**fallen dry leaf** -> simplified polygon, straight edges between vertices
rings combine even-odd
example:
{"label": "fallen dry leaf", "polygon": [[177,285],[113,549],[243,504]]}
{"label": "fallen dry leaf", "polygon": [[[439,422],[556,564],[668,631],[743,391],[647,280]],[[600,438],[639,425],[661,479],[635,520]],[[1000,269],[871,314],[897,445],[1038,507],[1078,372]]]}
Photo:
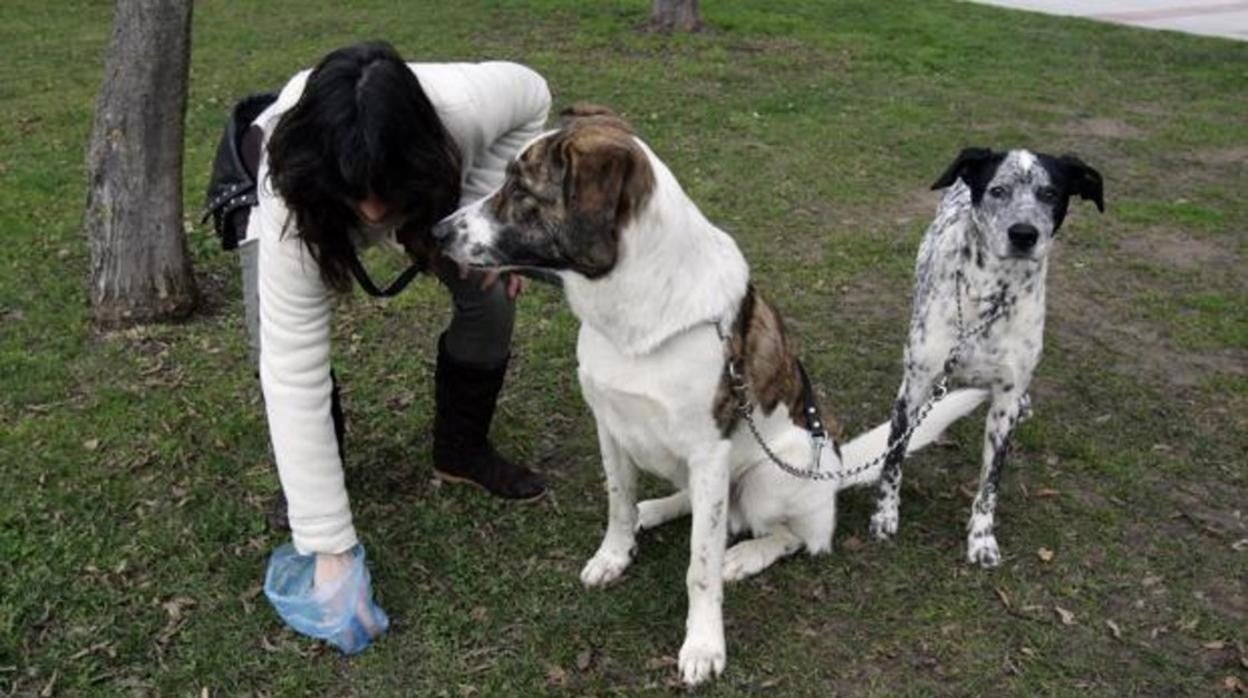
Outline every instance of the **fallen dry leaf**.
{"label": "fallen dry leaf", "polygon": [[1005,590],[999,587],[994,590],[1003,605],[1007,609],[1011,609],[1011,602],[1009,597]]}
{"label": "fallen dry leaf", "polygon": [[1122,634],[1120,628],[1115,621],[1111,620],[1106,620],[1106,624],[1109,628],[1115,639],[1122,640]]}
{"label": "fallen dry leaf", "polygon": [[109,647],[111,643],[107,642],[99,642],[70,655],[69,659],[73,661],[94,653],[102,651],[108,651]]}
{"label": "fallen dry leaf", "polygon": [[478,623],[483,622],[488,618],[488,610],[483,606],[475,606],[470,613],[472,619]]}
{"label": "fallen dry leaf", "polygon": [[855,536],[849,536],[842,541],[842,549],[849,552],[856,552],[866,546],[862,540]]}
{"label": "fallen dry leaf", "polygon": [[656,657],[648,659],[645,664],[645,668],[649,671],[655,671],[672,667],[677,666],[678,662],[675,657],[663,655],[665,656]]}
{"label": "fallen dry leaf", "polygon": [[162,608],[167,612],[171,620],[176,621],[181,619],[183,615],[183,609],[192,607],[197,604],[194,599],[187,597],[175,597],[161,604]]}
{"label": "fallen dry leaf", "polygon": [[1037,554],[1040,560],[1047,563],[1052,561],[1055,555],[1054,551],[1046,547],[1042,547],[1038,549]]}
{"label": "fallen dry leaf", "polygon": [[1060,496],[1060,491],[1052,488],[1040,488],[1034,492],[1033,496],[1036,498],[1051,498]]}
{"label": "fallen dry leaf", "polygon": [[1075,614],[1072,612],[1059,606],[1055,606],[1054,610],[1058,616],[1062,624],[1068,626],[1076,625]]}
{"label": "fallen dry leaf", "polygon": [[1219,640],[1203,643],[1202,646],[1203,648],[1209,650],[1216,651],[1224,649],[1226,646],[1226,642]]}
{"label": "fallen dry leaf", "polygon": [[59,670],[54,670],[52,676],[48,682],[39,693],[40,698],[48,698],[54,695],[54,689],[59,677]]}
{"label": "fallen dry leaf", "polygon": [[1231,675],[1224,678],[1222,684],[1223,688],[1228,692],[1243,693],[1248,693],[1248,686],[1240,679],[1237,676]]}
{"label": "fallen dry leaf", "polygon": [[93,451],[97,450],[100,444],[100,439],[96,438],[92,438],[83,442],[82,445],[83,448],[88,451]]}
{"label": "fallen dry leaf", "polygon": [[550,685],[560,687],[566,686],[568,676],[567,671],[557,665],[550,665],[547,670],[547,681]]}
{"label": "fallen dry leaf", "polygon": [[579,653],[578,654],[576,660],[576,666],[579,671],[584,672],[589,668],[592,657],[592,650],[586,649]]}

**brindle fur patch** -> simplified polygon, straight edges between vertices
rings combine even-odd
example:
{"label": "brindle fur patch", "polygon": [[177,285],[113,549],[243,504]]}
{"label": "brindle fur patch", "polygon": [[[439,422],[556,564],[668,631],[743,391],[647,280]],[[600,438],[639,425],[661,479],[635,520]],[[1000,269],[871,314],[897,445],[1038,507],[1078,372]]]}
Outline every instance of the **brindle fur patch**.
{"label": "brindle fur patch", "polygon": [[610,272],[619,256],[619,234],[647,201],[655,185],[653,170],[627,124],[616,116],[596,113],[570,118],[559,131],[532,144],[508,169],[504,185],[487,204],[505,231],[500,237],[499,248],[512,263],[559,269],[572,269],[594,279]]}
{"label": "brindle fur patch", "polygon": [[[785,331],[782,317],[776,307],[758,293],[752,284],[748,288],[732,326],[731,337],[726,348],[725,365],[713,405],[713,413],[722,435],[727,438],[738,426],[737,400],[731,389],[729,362],[742,361],[751,400],[769,415],[780,404],[785,405],[794,424],[805,429],[806,421],[803,413],[802,384],[798,370],[796,347]],[[826,419],[820,407],[819,419],[831,436],[840,437],[840,427],[834,420]]]}

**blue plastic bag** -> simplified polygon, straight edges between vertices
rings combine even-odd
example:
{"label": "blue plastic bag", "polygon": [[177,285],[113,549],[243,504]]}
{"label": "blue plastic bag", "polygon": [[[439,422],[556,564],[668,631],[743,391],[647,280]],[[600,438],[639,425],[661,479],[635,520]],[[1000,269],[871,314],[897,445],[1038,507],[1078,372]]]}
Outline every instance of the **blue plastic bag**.
{"label": "blue plastic bag", "polygon": [[316,555],[300,555],[288,542],[276,549],[270,558],[265,581],[265,594],[281,618],[293,629],[302,634],[324,640],[349,655],[362,651],[389,628],[389,617],[372,599],[371,579],[365,561],[364,548],[358,544],[348,552],[351,557],[345,573],[318,587],[314,586]]}

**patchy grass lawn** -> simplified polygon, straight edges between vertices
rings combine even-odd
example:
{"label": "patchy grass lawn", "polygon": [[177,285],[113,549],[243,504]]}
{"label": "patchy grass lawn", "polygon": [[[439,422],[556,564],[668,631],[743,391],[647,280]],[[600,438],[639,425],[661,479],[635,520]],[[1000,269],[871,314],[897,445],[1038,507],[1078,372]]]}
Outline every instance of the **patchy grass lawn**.
{"label": "patchy grass lawn", "polygon": [[[759,281],[786,312],[827,401],[854,433],[885,418],[898,378],[914,251],[937,200],[926,188],[960,147],[975,144],[1076,152],[1105,173],[1108,213],[1077,205],[1063,233],[1053,271],[1046,355],[1033,386],[1037,416],[1023,427],[1005,482],[998,534],[1007,560],[993,572],[968,567],[962,559],[969,486],[977,471],[979,424],[956,427],[953,446],[919,455],[907,471],[901,536],[889,545],[866,541],[867,493],[846,495],[834,554],[791,560],[727,592],[728,671],[706,694],[862,695],[999,694],[1203,695],[1248,681],[1248,272],[1248,45],[937,1],[704,2],[708,33],[667,39],[636,34],[650,4],[642,0],[407,3],[198,2],[187,138],[187,202],[198,202],[223,114],[234,97],[278,84],[334,46],[384,36],[414,59],[513,58],[547,75],[559,105],[585,99],[611,104],[633,121],[709,215],[739,239]],[[523,508],[431,484],[427,454],[434,338],[447,317],[447,297],[432,281],[387,304],[356,295],[336,320],[336,365],[348,391],[351,492],[393,632],[352,661],[285,631],[258,592],[267,553],[285,538],[266,529],[265,514],[276,489],[257,383],[245,359],[235,261],[200,227],[191,238],[205,309],[189,323],[97,336],[86,326],[83,158],[111,15],[109,2],[5,0],[0,18],[0,483],[0,693],[317,694],[517,695],[550,692],[593,694],[670,689],[683,629],[687,522],[646,535],[625,583],[602,593],[582,591],[576,574],[604,528],[605,505],[590,418],[574,384],[574,322],[556,293],[537,287],[522,299],[514,365],[495,435],[504,447],[549,472],[554,496]]]}

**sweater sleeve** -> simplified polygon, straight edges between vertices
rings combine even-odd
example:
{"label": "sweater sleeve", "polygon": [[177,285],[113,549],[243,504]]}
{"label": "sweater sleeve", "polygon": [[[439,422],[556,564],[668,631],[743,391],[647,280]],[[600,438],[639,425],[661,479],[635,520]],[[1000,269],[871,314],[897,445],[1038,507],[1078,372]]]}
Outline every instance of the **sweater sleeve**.
{"label": "sweater sleeve", "polygon": [[518,153],[521,147],[543,131],[551,103],[551,95],[546,82],[536,71],[518,64],[507,62],[488,62],[465,67],[466,85],[470,102],[474,107],[467,116],[478,121],[479,140],[475,143],[476,151],[468,159],[461,204],[471,203],[491,193],[502,185],[506,166]]}
{"label": "sweater sleeve", "polygon": [[300,553],[339,553],[349,549],[357,543],[331,413],[330,344],[330,297],[315,264],[292,225],[282,234],[288,215],[286,207],[267,182],[267,162],[260,167],[259,203],[251,218],[252,235],[259,237],[259,286],[261,342],[260,372],[272,444],[281,483],[288,502],[288,515],[294,545]]}

